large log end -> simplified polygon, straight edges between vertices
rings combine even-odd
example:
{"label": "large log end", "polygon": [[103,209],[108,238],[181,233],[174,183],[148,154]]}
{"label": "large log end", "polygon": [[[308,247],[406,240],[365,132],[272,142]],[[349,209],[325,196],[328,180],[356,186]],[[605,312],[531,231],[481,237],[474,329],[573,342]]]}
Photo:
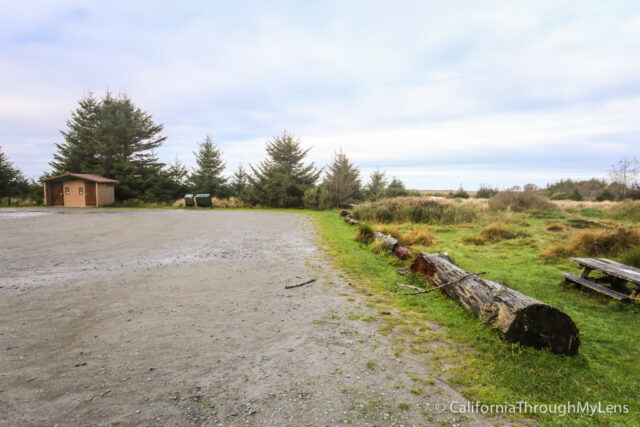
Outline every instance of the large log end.
{"label": "large log end", "polygon": [[517,342],[539,349],[548,349],[553,353],[573,356],[578,354],[578,349],[580,345],[579,332],[577,327],[571,318],[566,314],[552,306],[542,303],[529,306],[518,311],[515,318],[504,334],[504,338],[510,342]]}

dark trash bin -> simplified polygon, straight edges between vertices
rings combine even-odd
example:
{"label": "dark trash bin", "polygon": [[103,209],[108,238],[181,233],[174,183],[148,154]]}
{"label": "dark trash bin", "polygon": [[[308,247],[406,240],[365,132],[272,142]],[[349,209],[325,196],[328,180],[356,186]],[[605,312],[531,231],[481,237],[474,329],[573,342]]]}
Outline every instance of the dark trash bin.
{"label": "dark trash bin", "polygon": [[200,207],[213,207],[211,199],[211,195],[207,193],[203,193],[201,194],[197,194],[195,197],[195,201],[197,206]]}
{"label": "dark trash bin", "polygon": [[184,198],[185,202],[185,206],[195,206],[194,195],[192,194],[185,194]]}

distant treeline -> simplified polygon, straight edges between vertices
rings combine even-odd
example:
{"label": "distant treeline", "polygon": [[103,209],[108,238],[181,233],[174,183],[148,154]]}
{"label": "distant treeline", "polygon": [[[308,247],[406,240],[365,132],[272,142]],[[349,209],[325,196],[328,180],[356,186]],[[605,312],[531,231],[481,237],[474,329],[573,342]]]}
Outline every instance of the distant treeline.
{"label": "distant treeline", "polygon": [[[171,202],[189,193],[208,193],[220,199],[235,198],[248,205],[269,207],[327,209],[361,201],[373,201],[384,198],[419,194],[408,191],[402,181],[394,177],[387,179],[384,171],[375,170],[364,185],[358,170],[342,151],[336,153],[332,162],[324,170],[304,161],[310,148],[303,148],[300,140],[286,131],[266,142],[266,158],[257,165],[249,165],[248,170],[239,165],[230,178],[224,176],[225,164],[222,152],[208,134],[199,144],[195,153],[196,167],[189,171],[180,160],[170,164],[161,163],[155,152],[167,138],[161,135],[163,125],[154,123],[151,115],[137,107],[126,94],[114,95],[108,92],[100,100],[91,93],[79,101],[78,106],[66,123],[66,129],[61,131],[64,141],[56,144],[50,171],[43,173],[40,179],[69,172],[96,174],[121,181],[114,189],[117,202],[134,199],[144,202]],[[620,200],[627,198],[640,198],[638,159],[625,158],[610,168],[611,183],[596,178],[584,181],[562,180],[543,189],[531,184],[509,190],[541,193],[553,200],[573,199]],[[33,203],[42,203],[43,195],[41,183],[26,179],[2,152],[0,146],[0,204],[11,204],[11,198],[26,199]],[[474,196],[489,199],[498,193],[498,189],[483,184]],[[448,195],[453,198],[469,198],[470,194],[462,188]]]}
{"label": "distant treeline", "polygon": [[[180,160],[170,164],[161,163],[155,152],[167,138],[161,135],[163,126],[154,122],[151,115],[137,107],[126,94],[114,95],[108,92],[100,100],[91,93],[79,101],[78,106],[66,123],[66,129],[61,131],[64,141],[56,144],[50,171],[43,173],[40,179],[70,172],[96,174],[121,181],[115,188],[116,202],[135,199],[145,202],[171,202],[189,193],[208,193],[217,198],[236,198],[248,205],[290,208],[303,207],[321,209],[336,207],[357,201],[407,195],[408,191],[398,178],[387,179],[384,171],[376,170],[366,185],[362,184],[359,171],[342,152],[336,153],[332,163],[324,170],[304,161],[310,148],[303,148],[300,140],[286,132],[266,142],[266,158],[257,165],[249,165],[248,171],[240,165],[229,179],[223,175],[226,166],[222,152],[208,134],[199,144],[195,153],[196,167],[189,171]],[[42,203],[42,185],[38,182],[26,180],[0,150],[0,197],[6,205],[11,203],[11,197],[31,200],[35,203]]]}

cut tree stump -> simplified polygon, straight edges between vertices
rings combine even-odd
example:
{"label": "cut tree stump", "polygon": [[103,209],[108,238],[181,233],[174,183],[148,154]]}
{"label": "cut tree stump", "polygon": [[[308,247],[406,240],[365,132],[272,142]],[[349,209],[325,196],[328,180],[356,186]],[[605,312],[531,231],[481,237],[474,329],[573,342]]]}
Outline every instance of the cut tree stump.
{"label": "cut tree stump", "polygon": [[411,266],[413,273],[426,275],[436,287],[450,282],[440,290],[467,310],[473,313],[486,323],[498,330],[502,338],[510,342],[516,342],[539,349],[549,349],[554,353],[563,354],[572,356],[577,355],[580,342],[578,329],[570,317],[558,309],[498,283],[483,279],[458,267],[439,254],[429,254],[423,252],[416,257]]}

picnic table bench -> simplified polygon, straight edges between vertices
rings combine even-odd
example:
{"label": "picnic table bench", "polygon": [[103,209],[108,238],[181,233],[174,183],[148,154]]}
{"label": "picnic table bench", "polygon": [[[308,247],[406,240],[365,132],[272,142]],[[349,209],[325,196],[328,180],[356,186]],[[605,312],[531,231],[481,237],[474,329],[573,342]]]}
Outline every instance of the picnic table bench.
{"label": "picnic table bench", "polygon": [[[560,273],[567,280],[589,288],[599,293],[621,301],[628,301],[636,297],[640,289],[640,269],[622,264],[605,258],[569,258],[573,261],[577,262],[583,270],[579,277],[569,273]],[[603,277],[590,278],[589,275],[594,270],[603,273]],[[633,288],[629,296],[628,292],[627,283],[631,284]],[[608,283],[610,287],[600,285],[599,283]]]}

